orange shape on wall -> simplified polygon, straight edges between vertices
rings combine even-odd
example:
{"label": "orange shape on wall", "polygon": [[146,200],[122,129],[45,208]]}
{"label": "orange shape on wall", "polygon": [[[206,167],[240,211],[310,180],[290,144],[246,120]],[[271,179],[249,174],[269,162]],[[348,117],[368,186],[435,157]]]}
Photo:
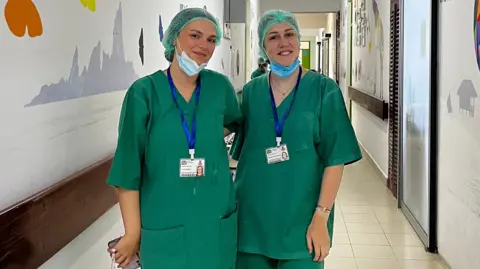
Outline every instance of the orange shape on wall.
{"label": "orange shape on wall", "polygon": [[28,29],[28,35],[33,38],[39,36],[43,35],[43,26],[41,18],[39,13],[34,3],[30,0],[7,0],[5,7],[4,14],[7,24],[10,30],[15,36],[19,37],[23,37]]}

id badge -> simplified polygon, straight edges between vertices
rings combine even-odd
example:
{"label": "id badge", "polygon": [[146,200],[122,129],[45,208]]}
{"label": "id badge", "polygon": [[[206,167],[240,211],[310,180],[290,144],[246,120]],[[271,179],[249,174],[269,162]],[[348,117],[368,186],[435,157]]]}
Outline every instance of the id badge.
{"label": "id badge", "polygon": [[289,160],[289,156],[288,149],[286,145],[281,145],[277,147],[266,148],[266,154],[267,162],[268,164],[272,164],[287,161]]}
{"label": "id badge", "polygon": [[180,159],[180,177],[203,177],[205,174],[205,159],[195,158],[193,159]]}

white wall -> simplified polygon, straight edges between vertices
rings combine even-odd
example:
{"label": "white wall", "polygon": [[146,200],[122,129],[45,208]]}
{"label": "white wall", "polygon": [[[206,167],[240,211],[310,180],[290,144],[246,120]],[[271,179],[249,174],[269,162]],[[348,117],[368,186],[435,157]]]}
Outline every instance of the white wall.
{"label": "white wall", "polygon": [[336,14],[334,13],[329,13],[327,16],[327,27],[325,30],[326,33],[330,33],[331,34],[331,38],[329,40],[329,64],[328,62],[329,68],[329,72],[328,76],[333,79],[335,80],[336,70],[335,71],[336,63],[336,31]]}
{"label": "white wall", "polygon": [[[367,22],[370,30],[367,32],[365,46],[356,44],[357,29],[356,24],[356,20],[352,22],[352,79],[351,83],[353,87],[357,88],[384,100],[388,100],[389,64],[389,41],[390,5],[389,1],[371,0],[358,0],[357,5],[362,1],[366,3],[366,9],[365,13]],[[376,163],[383,174],[387,178],[388,164],[388,123],[379,119],[363,108],[353,103],[352,108],[352,122],[359,140],[363,147]],[[356,7],[352,7],[353,14],[355,14]],[[374,8],[374,3],[377,3],[378,8]],[[380,20],[375,20],[376,14]],[[344,1],[344,5],[347,5],[347,1]],[[355,19],[355,15],[351,16]]]}
{"label": "white wall", "polygon": [[267,10],[276,9],[280,9],[292,12],[305,13],[331,12],[335,12],[340,10],[340,6],[341,0],[307,0],[293,1],[289,1],[281,0],[283,1],[275,0],[260,0],[261,6],[261,11],[263,12]]}
{"label": "white wall", "polygon": [[247,13],[247,20],[246,49],[246,81],[249,81],[251,76],[252,72],[258,68],[259,47],[258,42],[258,35],[257,31],[258,27],[258,21],[261,15],[260,10],[259,0],[249,0],[249,3],[246,4],[249,9]]}
{"label": "white wall", "polygon": [[[116,144],[119,111],[125,91],[135,78],[167,67],[159,37],[159,15],[161,15],[164,30],[180,8],[180,1],[149,1],[140,5],[136,2],[122,0],[120,12],[120,0],[97,1],[95,13],[84,8],[79,1],[35,1],[43,24],[43,35],[31,39],[28,35],[21,38],[14,36],[5,23],[0,23],[0,90],[0,121],[2,125],[0,136],[0,210],[5,208],[112,154]],[[73,82],[59,87],[48,95],[41,94],[56,102],[25,107],[40,93],[44,85],[56,84],[61,80],[68,80],[70,75]],[[187,0],[181,3],[206,8],[222,20],[223,0],[207,0],[203,1]],[[229,41],[218,47],[208,67],[222,72],[222,58],[228,57]],[[64,93],[76,93],[82,96],[89,90],[110,92],[81,98],[59,101]],[[104,55],[118,55],[110,68],[104,66],[103,74],[99,70]],[[139,36],[143,27],[145,64],[142,65],[139,54]],[[95,75],[89,78],[93,86],[89,86],[79,78],[85,68]],[[96,45],[101,45],[96,54],[89,60]],[[112,49],[114,36],[116,40],[116,54]],[[76,48],[78,58],[74,56]],[[116,16],[118,21],[114,27]]]}
{"label": "white wall", "polygon": [[345,1],[342,4],[340,13],[341,17],[340,32],[340,48],[338,48],[340,51],[340,74],[339,85],[343,93],[345,100],[348,100],[348,86],[350,82],[349,79],[350,69],[350,26],[349,28],[350,22],[350,4]]}
{"label": "white wall", "polygon": [[301,29],[312,29],[325,28],[327,27],[328,19],[328,13],[296,13],[294,14],[295,16],[298,24]]}
{"label": "white wall", "polygon": [[460,109],[458,91],[463,82],[466,90],[473,88],[478,96],[480,92],[480,74],[478,61],[479,57],[475,54],[480,37],[475,37],[476,29],[474,29],[476,7],[473,3],[479,1],[461,0],[440,4],[439,40],[436,42],[439,46],[439,137],[438,190],[439,194],[438,215],[438,245],[440,253],[454,269],[467,269],[480,268],[479,246],[480,238],[480,102],[477,96],[476,101],[476,111],[471,115]]}
{"label": "white wall", "polygon": [[[112,154],[116,145],[119,110],[126,90],[134,78],[168,67],[163,55],[164,51],[159,38],[159,15],[162,15],[163,29],[167,28],[172,18],[180,9],[180,4],[198,7],[204,6],[218,18],[223,19],[223,0],[218,0],[152,1],[143,2],[140,6],[137,2],[123,1],[116,0],[108,1],[97,1],[95,13],[84,8],[79,1],[34,1],[43,22],[43,35],[34,38],[14,36],[5,23],[0,23],[0,90],[0,121],[2,125],[0,136],[0,211],[5,208]],[[75,268],[109,268],[109,258],[105,251],[107,241],[122,234],[123,229],[119,212],[116,206],[40,268],[42,269]],[[84,93],[93,89],[111,91],[107,93],[61,101],[59,94],[51,94],[48,98],[55,102],[24,107],[40,93],[43,85],[55,84],[70,77],[71,82],[58,89],[59,93],[68,92]],[[208,68],[229,74],[223,63],[229,56],[230,41],[222,40],[223,44],[217,48]],[[92,81],[97,88],[80,83],[80,76],[85,69],[97,75]],[[144,66],[139,55],[139,38],[142,27],[144,38]],[[110,66],[111,72],[99,74],[101,64],[105,72],[109,70],[106,59],[115,54],[117,62]],[[100,41],[101,47],[91,60],[92,52]],[[232,39],[231,42],[244,44],[245,40]],[[78,59],[74,56],[77,48]]]}

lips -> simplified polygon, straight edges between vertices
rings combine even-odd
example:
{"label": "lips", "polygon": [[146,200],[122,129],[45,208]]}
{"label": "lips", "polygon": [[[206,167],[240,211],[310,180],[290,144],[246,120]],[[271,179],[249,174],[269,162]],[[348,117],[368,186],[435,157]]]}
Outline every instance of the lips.
{"label": "lips", "polygon": [[198,52],[192,52],[197,56],[201,57],[205,57],[208,55],[206,53]]}
{"label": "lips", "polygon": [[30,0],[10,0],[6,3],[4,13],[7,24],[10,30],[15,36],[19,37],[23,37],[28,29],[28,35],[33,38],[43,35],[43,26],[41,18],[39,13],[34,3]]}
{"label": "lips", "polygon": [[288,56],[292,54],[294,52],[289,50],[287,51],[282,51],[278,53],[278,55],[283,56]]}

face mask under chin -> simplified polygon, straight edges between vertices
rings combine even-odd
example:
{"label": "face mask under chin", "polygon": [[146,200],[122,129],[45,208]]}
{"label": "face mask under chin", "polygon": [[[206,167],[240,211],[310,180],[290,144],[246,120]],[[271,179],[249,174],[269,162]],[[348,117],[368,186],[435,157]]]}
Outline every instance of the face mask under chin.
{"label": "face mask under chin", "polygon": [[176,50],[175,55],[176,56],[180,69],[188,76],[194,76],[201,72],[206,66],[207,66],[208,62],[198,65],[195,61],[188,56],[187,53],[178,46],[179,47],[179,51],[181,51],[180,55]]}

